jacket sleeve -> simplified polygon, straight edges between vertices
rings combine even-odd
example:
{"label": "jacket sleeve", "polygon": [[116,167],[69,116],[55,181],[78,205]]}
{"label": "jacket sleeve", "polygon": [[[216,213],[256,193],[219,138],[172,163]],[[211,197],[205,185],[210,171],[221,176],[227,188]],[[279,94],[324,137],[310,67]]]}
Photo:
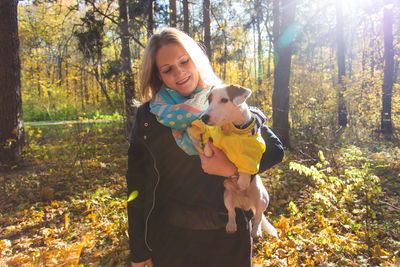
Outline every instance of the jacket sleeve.
{"label": "jacket sleeve", "polygon": [[129,260],[135,262],[141,262],[151,258],[150,253],[145,244],[145,209],[145,183],[149,181],[150,177],[148,177],[148,166],[150,163],[150,158],[147,150],[144,144],[134,136],[141,124],[138,119],[140,111],[138,108],[136,119],[132,130],[130,146],[128,152],[128,168],[126,177],[128,190],[128,197],[133,191],[138,190],[138,196],[127,204],[128,216],[128,229],[129,239],[130,255]]}
{"label": "jacket sleeve", "polygon": [[265,171],[283,160],[284,155],[284,151],[283,146],[281,142],[278,137],[274,134],[270,128],[264,125],[261,129],[261,134],[264,140],[266,145],[266,149],[261,159],[259,167],[259,173],[261,173]]}

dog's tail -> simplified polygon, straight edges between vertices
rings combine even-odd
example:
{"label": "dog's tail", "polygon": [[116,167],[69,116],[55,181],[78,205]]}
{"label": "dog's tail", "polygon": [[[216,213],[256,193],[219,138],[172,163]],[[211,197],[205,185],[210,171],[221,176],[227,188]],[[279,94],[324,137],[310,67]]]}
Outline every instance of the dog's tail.
{"label": "dog's tail", "polygon": [[262,229],[269,234],[275,237],[278,237],[278,234],[276,228],[267,220],[265,216],[262,216]]}

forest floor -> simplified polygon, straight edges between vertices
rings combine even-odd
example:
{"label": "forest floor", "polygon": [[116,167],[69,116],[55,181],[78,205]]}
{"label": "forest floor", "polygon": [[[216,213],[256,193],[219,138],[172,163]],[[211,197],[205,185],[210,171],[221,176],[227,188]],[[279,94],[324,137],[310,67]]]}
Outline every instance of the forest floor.
{"label": "forest floor", "polygon": [[[0,266],[126,266],[128,256],[125,173],[127,166],[127,155],[128,143],[121,122],[105,124],[74,124],[51,126],[26,126],[26,139],[25,160],[24,165],[9,173],[0,173]],[[271,197],[267,215],[278,229],[279,238],[265,236],[254,244],[254,266],[400,266],[400,150],[398,143],[378,141],[364,146],[344,145],[332,148],[319,148],[315,145],[304,143],[291,151],[287,151],[284,161],[262,175]]]}

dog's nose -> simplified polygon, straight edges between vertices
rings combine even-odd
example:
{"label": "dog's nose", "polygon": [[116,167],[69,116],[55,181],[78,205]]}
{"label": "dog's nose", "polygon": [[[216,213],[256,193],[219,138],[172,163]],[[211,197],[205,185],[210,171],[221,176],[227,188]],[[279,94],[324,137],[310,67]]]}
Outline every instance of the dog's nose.
{"label": "dog's nose", "polygon": [[209,122],[210,118],[211,117],[207,114],[204,114],[201,118],[204,123],[207,124]]}

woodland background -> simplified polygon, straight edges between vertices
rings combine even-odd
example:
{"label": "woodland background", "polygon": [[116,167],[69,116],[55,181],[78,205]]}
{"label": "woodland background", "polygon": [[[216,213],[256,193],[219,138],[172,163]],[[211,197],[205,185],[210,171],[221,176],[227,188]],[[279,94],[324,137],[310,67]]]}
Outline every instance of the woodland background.
{"label": "woodland background", "polygon": [[[305,0],[164,1],[108,0],[36,0],[19,2],[14,27],[8,27],[2,19],[17,10],[16,1],[8,0],[0,3],[0,63],[7,56],[19,56],[20,69],[16,63],[16,83],[10,85],[11,76],[0,75],[0,84],[3,90],[0,100],[0,211],[0,266],[125,266],[128,252],[125,177],[129,131],[139,99],[136,92],[137,75],[144,47],[149,36],[158,29],[169,25],[183,29],[204,47],[216,72],[225,82],[240,84],[253,89],[250,103],[261,108],[270,119],[267,124],[280,136],[286,147],[286,157],[282,163],[262,175],[271,197],[267,215],[279,230],[279,239],[266,236],[254,244],[254,265],[264,266],[400,266],[400,160],[399,135],[400,113],[399,54],[400,48],[400,1],[324,0],[319,1]],[[9,53],[5,40],[19,40],[19,49]],[[41,125],[34,122],[68,121],[59,125]],[[6,99],[9,90],[21,99],[15,102]],[[0,73],[6,73],[8,64],[0,64]],[[17,25],[18,35],[11,32]]]}

